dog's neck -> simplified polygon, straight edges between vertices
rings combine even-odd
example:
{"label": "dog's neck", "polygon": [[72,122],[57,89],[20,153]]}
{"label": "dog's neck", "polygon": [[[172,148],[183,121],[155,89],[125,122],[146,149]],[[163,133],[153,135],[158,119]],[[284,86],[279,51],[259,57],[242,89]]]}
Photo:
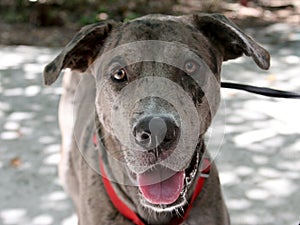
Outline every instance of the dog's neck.
{"label": "dog's neck", "polygon": [[[99,145],[100,157],[102,162],[103,170],[105,170],[106,176],[112,181],[108,181],[116,194],[121,201],[133,212],[134,212],[143,220],[144,224],[169,224],[171,220],[178,218],[178,212],[175,211],[171,212],[157,212],[142,206],[139,201],[139,187],[132,185],[124,184],[124,180],[118,183],[118,178],[116,178],[115,174],[123,174],[119,177],[123,177],[124,173],[124,167],[120,166],[120,163],[116,163],[116,160],[112,157],[108,157],[109,153],[107,147],[108,146],[112,146],[116,148],[120,148],[119,143],[113,138],[108,134],[104,132],[104,130],[99,122],[96,122],[98,137],[102,137]],[[203,157],[205,150],[204,139],[201,137],[196,150],[201,152],[200,156]],[[189,200],[194,192],[195,187],[197,182],[194,182],[188,190],[187,196]],[[187,207],[180,209],[180,213],[184,214]],[[196,179],[193,181],[196,181],[198,175],[196,175]]]}

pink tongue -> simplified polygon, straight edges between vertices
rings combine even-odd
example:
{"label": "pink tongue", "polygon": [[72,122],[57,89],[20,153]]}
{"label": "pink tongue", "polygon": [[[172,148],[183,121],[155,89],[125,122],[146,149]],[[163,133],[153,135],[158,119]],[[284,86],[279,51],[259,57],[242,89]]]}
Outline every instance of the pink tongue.
{"label": "pink tongue", "polygon": [[184,180],[184,172],[176,172],[167,168],[159,166],[161,167],[155,169],[151,171],[146,171],[145,173],[141,174],[137,177],[140,190],[146,200],[153,204],[171,204],[175,202],[178,198],[183,188]]}

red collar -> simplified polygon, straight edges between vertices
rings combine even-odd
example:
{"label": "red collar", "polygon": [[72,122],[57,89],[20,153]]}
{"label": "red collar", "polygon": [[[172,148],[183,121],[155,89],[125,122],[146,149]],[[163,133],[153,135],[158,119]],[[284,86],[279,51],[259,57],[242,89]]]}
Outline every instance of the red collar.
{"label": "red collar", "polygon": [[[125,217],[131,221],[136,225],[145,225],[145,224],[136,213],[132,210],[119,198],[114,189],[107,176],[103,163],[102,159],[103,158],[99,157],[100,171],[102,175],[102,179],[107,193],[116,209],[118,209],[121,214]],[[203,187],[205,180],[205,179],[209,177],[210,169],[210,160],[206,158],[204,158],[201,169],[201,173],[198,179],[196,187],[183,216],[179,218],[179,217],[174,218],[170,223],[170,225],[178,225],[188,218],[189,212],[191,211],[194,202],[200,193]],[[98,139],[94,137],[94,144],[96,144]]]}

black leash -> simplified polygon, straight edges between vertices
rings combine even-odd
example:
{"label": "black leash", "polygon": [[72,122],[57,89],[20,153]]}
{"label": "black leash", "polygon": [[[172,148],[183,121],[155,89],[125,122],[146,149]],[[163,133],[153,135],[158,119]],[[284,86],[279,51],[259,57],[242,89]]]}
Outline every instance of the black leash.
{"label": "black leash", "polygon": [[236,83],[226,82],[221,82],[221,87],[223,88],[227,88],[241,90],[257,94],[270,97],[281,98],[285,98],[300,99],[300,94],[293,92],[284,91],[268,88],[263,87],[259,87],[248,85]]}

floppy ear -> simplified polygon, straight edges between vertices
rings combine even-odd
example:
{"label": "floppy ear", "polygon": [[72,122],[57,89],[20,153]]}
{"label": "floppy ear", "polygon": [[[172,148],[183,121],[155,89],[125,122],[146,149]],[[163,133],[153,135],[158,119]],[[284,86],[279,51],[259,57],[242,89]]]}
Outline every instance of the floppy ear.
{"label": "floppy ear", "polygon": [[95,59],[98,55],[103,45],[105,40],[108,36],[110,32],[115,24],[112,20],[107,22],[94,24],[83,27],[66,46],[58,56],[50,63],[46,66],[43,73],[45,85],[51,85],[58,77],[62,69],[67,68],[74,70],[78,70],[84,72],[88,67]]}
{"label": "floppy ear", "polygon": [[223,59],[224,61],[242,56],[244,52],[244,54],[252,57],[256,64],[262,69],[268,69],[270,65],[270,56],[269,52],[262,47],[251,38],[245,34],[231,21],[223,15],[219,14],[198,14],[192,16],[193,22],[197,29],[201,31],[211,41],[218,46],[223,50]]}

